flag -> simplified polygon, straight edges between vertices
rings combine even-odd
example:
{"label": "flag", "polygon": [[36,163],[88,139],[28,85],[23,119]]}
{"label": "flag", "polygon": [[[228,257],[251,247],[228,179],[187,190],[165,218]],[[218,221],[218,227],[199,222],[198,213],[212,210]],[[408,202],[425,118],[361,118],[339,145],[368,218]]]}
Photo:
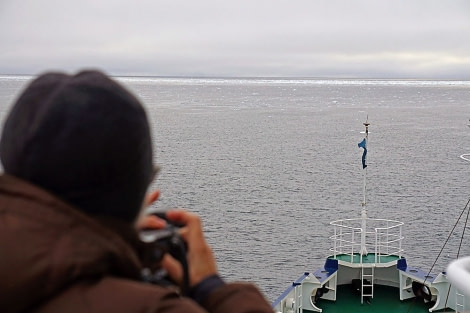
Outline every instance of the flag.
{"label": "flag", "polygon": [[363,169],[367,167],[366,162],[367,151],[366,138],[364,138],[359,144],[358,142],[358,147],[364,149],[362,156],[362,163]]}

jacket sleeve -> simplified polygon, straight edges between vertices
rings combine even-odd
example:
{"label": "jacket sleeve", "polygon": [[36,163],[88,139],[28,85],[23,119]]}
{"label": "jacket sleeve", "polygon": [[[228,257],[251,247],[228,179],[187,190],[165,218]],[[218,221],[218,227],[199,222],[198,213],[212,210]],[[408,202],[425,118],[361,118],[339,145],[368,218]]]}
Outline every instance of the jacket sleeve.
{"label": "jacket sleeve", "polygon": [[262,294],[254,285],[246,283],[230,283],[222,286],[213,291],[201,304],[208,312],[213,313],[273,313],[273,310]]}

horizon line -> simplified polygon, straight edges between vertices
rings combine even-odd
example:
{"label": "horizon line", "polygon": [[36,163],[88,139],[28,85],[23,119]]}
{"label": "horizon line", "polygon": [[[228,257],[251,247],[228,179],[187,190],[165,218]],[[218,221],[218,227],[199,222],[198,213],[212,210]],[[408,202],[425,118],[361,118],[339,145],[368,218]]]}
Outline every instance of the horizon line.
{"label": "horizon line", "polygon": [[[414,78],[406,77],[350,77],[317,76],[319,77],[313,76],[224,76],[206,75],[208,76],[200,75],[160,75],[138,74],[133,75],[129,74],[109,74],[105,71],[102,71],[111,77],[116,78],[152,78],[175,79],[228,79],[263,80],[338,80],[362,80],[407,81],[470,81],[470,78],[428,78],[418,77]],[[36,77],[49,71],[44,71],[38,74],[29,74],[21,73],[17,74],[13,73],[0,73],[0,77],[14,76],[19,77],[30,77],[28,78]],[[50,72],[71,72],[69,71],[51,70]],[[76,73],[80,71],[73,71]]]}

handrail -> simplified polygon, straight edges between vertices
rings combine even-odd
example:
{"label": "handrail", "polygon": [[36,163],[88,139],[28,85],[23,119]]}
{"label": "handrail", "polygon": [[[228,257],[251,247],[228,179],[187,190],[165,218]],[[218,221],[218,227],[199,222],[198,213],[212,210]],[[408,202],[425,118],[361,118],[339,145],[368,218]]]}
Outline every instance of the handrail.
{"label": "handrail", "polygon": [[[330,222],[334,229],[334,235],[329,238],[333,240],[333,248],[330,249],[335,257],[339,254],[350,255],[352,263],[355,254],[360,254],[361,245],[360,241],[361,235],[364,231],[366,238],[366,247],[371,248],[371,251],[375,251],[375,263],[381,263],[381,257],[393,255],[398,255],[400,258],[402,253],[402,241],[404,238],[401,231],[401,227],[404,223],[399,221],[384,219],[379,219],[367,218],[367,223],[373,231],[365,231],[360,227],[362,218],[355,218],[351,219],[343,219]],[[362,263],[362,256],[359,261]]]}

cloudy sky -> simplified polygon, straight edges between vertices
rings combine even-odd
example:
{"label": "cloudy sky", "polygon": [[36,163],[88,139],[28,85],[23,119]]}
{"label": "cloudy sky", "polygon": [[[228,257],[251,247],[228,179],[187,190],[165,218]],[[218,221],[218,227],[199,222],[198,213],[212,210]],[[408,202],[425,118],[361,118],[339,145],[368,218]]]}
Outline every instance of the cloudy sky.
{"label": "cloudy sky", "polygon": [[114,75],[293,77],[425,78],[470,79],[470,0],[219,0],[0,0],[0,74],[36,74],[47,69],[71,71],[86,67],[100,68]]}

